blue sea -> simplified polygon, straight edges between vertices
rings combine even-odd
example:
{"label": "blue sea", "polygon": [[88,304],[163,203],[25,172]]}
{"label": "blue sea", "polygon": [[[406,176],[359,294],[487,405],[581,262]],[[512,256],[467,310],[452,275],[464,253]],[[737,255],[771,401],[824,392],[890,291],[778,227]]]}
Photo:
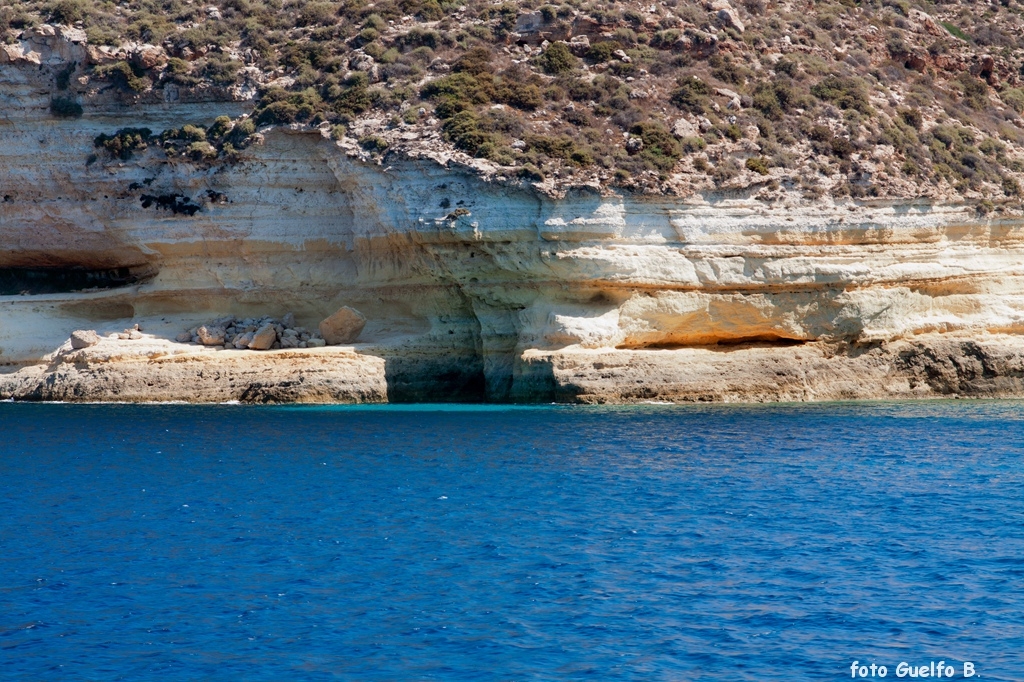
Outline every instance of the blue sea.
{"label": "blue sea", "polygon": [[882,671],[893,680],[901,663],[962,678],[967,661],[981,680],[1024,680],[1024,402],[950,402],[751,406],[525,407],[457,406],[307,407],[67,405],[0,404],[0,680],[839,680]]}

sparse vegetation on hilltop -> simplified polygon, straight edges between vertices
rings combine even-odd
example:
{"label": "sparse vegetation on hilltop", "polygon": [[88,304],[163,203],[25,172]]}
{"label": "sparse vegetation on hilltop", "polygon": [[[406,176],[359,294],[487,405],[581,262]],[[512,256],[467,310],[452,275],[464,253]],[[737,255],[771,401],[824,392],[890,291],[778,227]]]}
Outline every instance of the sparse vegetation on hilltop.
{"label": "sparse vegetation on hilltop", "polygon": [[[370,154],[396,153],[429,142],[486,162],[509,178],[623,185],[649,191],[682,192],[763,184],[766,198],[782,182],[816,196],[824,192],[855,197],[954,194],[991,198],[1017,196],[1024,176],[1024,87],[1024,7],[1016,1],[931,3],[924,0],[838,0],[809,3],[756,0],[639,3],[591,0],[492,2],[481,0],[203,0],[0,0],[0,30],[8,43],[44,21],[83,28],[92,45],[149,44],[160,54],[139,57],[138,47],[86,68],[85,76],[132,96],[167,87],[229,86],[252,81],[259,89],[253,117],[240,122],[220,121],[202,131],[115,132],[96,143],[117,158],[150,144],[200,160],[224,158],[244,147],[258,125],[329,123],[336,137],[350,135]],[[55,116],[85,116],[71,95],[77,86],[66,69],[53,75],[62,94],[51,101]]]}

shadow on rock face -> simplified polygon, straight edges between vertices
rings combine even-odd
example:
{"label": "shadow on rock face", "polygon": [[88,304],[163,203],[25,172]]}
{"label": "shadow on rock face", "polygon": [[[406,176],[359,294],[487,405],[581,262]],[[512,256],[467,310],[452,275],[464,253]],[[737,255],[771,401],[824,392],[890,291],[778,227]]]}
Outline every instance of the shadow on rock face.
{"label": "shadow on rock face", "polygon": [[388,401],[396,403],[485,402],[487,397],[483,362],[479,355],[468,353],[435,354],[420,351],[385,355],[385,372],[387,387]]}

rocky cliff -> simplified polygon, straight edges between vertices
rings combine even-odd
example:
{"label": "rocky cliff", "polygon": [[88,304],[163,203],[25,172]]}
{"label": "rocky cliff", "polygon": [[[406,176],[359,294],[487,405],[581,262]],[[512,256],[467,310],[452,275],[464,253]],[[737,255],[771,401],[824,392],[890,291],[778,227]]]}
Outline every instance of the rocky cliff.
{"label": "rocky cliff", "polygon": [[[180,93],[175,99],[123,105],[114,92],[94,92],[88,117],[53,118],[47,62],[65,63],[75,44],[56,34],[38,50],[36,58],[0,66],[0,197],[0,398],[78,400],[300,401],[485,400],[503,401],[788,400],[1024,394],[1024,223],[1010,211],[984,215],[973,205],[924,200],[807,199],[780,189],[770,203],[753,188],[697,194],[685,199],[575,188],[556,198],[530,185],[503,183],[436,156],[397,155],[374,161],[350,139],[333,140],[329,127],[283,126],[263,128],[254,143],[230,160],[199,161],[150,146],[125,159],[97,155],[93,139],[118,128],[145,127],[154,131],[242,115],[250,104],[244,92]],[[220,315],[257,316],[290,312],[309,328],[345,304],[368,318],[358,342],[347,346],[263,351],[208,349],[174,342],[181,330]],[[91,348],[73,351],[67,341],[73,329],[96,329],[102,336],[139,323],[143,339],[106,338]]]}

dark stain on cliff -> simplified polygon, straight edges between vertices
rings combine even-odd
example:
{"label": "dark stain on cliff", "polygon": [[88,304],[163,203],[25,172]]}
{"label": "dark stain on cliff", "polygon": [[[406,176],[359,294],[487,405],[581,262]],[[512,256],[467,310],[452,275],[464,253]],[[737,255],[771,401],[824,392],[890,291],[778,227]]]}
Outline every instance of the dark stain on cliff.
{"label": "dark stain on cliff", "polygon": [[170,211],[175,214],[181,214],[192,216],[202,208],[187,196],[180,194],[175,194],[153,195],[145,194],[140,197],[140,201],[143,208],[149,208],[154,206],[158,209],[165,209]]}

